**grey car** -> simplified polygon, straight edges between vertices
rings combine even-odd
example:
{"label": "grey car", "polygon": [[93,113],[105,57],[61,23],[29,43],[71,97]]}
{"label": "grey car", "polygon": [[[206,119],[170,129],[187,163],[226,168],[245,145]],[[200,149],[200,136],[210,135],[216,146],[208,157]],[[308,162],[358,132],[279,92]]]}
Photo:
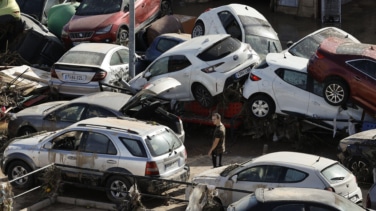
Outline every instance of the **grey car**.
{"label": "grey car", "polygon": [[81,120],[93,117],[122,117],[127,116],[142,120],[154,121],[169,127],[176,133],[184,143],[185,134],[182,122],[179,117],[167,111],[160,100],[155,100],[155,96],[181,84],[172,78],[165,78],[164,80],[156,81],[156,84],[152,85],[133,96],[128,94],[104,91],[87,95],[68,101],[59,101],[49,102],[27,108],[22,110],[17,113],[11,115],[11,119],[8,124],[8,137],[11,138],[41,131],[52,131],[64,128],[72,124]]}
{"label": "grey car", "polygon": [[367,194],[366,201],[366,207],[372,209],[376,209],[376,181],[374,181],[374,183],[369,190]]}

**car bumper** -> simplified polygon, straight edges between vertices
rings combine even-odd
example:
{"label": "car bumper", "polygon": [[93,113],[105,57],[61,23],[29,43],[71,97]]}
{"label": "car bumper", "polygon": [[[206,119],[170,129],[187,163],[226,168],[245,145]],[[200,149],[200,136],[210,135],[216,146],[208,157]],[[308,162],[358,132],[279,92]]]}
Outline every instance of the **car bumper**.
{"label": "car bumper", "polygon": [[[190,174],[190,168],[187,164],[184,168],[184,170],[169,177],[165,178],[160,178],[164,180],[140,180],[138,181],[141,191],[153,194],[159,194],[163,192],[178,186],[183,182],[187,182],[189,178]],[[175,182],[172,181],[177,181]]]}
{"label": "car bumper", "polygon": [[361,203],[363,201],[361,189],[358,187],[355,192],[352,193],[347,196],[349,200],[355,203]]}

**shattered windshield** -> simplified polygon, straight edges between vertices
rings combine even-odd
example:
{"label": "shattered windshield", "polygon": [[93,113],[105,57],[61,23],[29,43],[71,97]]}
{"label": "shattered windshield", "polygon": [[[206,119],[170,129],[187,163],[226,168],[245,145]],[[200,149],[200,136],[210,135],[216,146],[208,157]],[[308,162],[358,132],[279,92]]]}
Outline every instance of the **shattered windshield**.
{"label": "shattered windshield", "polygon": [[282,51],[282,46],[278,37],[277,34],[269,23],[263,20],[247,16],[241,16],[240,14],[239,18],[244,28],[245,32],[245,42],[250,44],[253,49],[259,54],[264,55],[264,56],[269,53],[277,53]]}
{"label": "shattered windshield", "polygon": [[[80,15],[83,16],[88,15],[92,15],[109,14],[118,12],[121,10],[122,0],[83,0],[78,8],[77,7],[76,15]],[[129,2],[128,0],[124,2]]]}

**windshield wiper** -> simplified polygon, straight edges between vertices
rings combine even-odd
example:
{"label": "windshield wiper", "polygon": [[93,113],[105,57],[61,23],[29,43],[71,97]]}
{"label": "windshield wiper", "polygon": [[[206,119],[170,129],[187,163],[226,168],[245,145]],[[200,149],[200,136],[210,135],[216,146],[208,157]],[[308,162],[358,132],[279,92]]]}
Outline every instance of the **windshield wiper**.
{"label": "windshield wiper", "polygon": [[[170,147],[169,152],[171,152],[169,153],[169,156],[171,156],[172,152],[175,152],[176,155],[176,153],[174,149],[174,146],[175,146],[175,142],[172,144],[172,147]],[[171,145],[169,144],[169,145]],[[169,143],[169,142],[168,142]]]}
{"label": "windshield wiper", "polygon": [[346,177],[334,177],[332,178],[330,179],[332,180],[342,180]]}

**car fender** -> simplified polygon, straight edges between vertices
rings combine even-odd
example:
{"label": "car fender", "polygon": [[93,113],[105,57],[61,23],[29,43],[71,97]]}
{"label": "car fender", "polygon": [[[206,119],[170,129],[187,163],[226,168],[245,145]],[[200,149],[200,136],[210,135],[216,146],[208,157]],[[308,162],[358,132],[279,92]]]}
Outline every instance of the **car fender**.
{"label": "car fender", "polygon": [[120,175],[127,176],[130,180],[130,182],[134,181],[136,179],[130,171],[124,168],[118,167],[113,167],[108,169],[104,172],[102,180],[101,185],[105,185],[107,180],[113,175],[115,174]]}
{"label": "car fender", "polygon": [[38,168],[39,168],[32,159],[28,156],[22,153],[13,153],[11,154],[10,154],[4,159],[2,169],[3,173],[6,174],[8,170],[9,166],[13,161],[18,161],[16,160],[22,161],[29,165],[33,171]]}

